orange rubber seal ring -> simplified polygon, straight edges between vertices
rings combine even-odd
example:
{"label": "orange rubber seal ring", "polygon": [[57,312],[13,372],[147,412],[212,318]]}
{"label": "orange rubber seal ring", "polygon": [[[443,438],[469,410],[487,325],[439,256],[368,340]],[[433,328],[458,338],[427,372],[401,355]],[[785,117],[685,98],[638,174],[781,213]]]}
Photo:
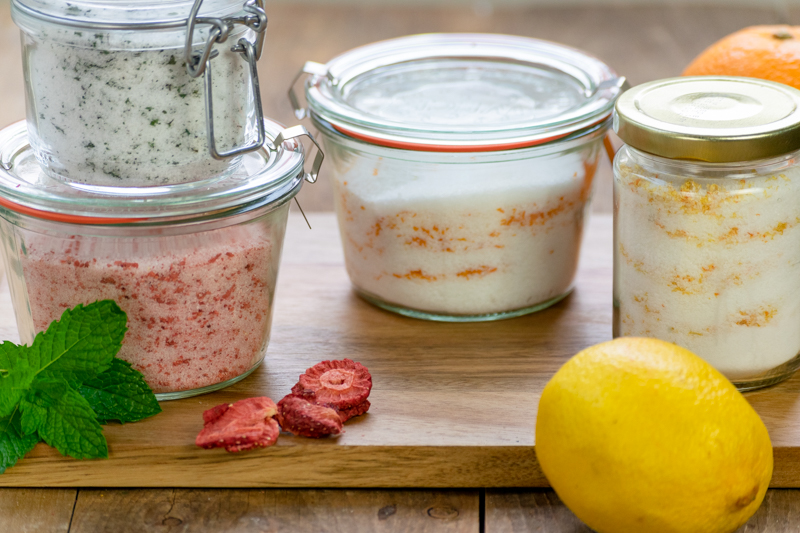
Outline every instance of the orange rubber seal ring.
{"label": "orange rubber seal ring", "polygon": [[375,138],[356,133],[345,129],[333,124],[334,129],[345,135],[371,144],[394,148],[417,151],[434,152],[464,153],[469,152],[486,152],[508,150],[535,146],[565,137],[570,133],[533,141],[526,141],[514,143],[480,146],[465,146],[447,145],[419,144],[400,141],[395,141]]}
{"label": "orange rubber seal ring", "polygon": [[37,218],[51,221],[78,224],[93,224],[97,225],[104,224],[120,224],[145,221],[149,219],[145,218],[123,218],[91,217],[65,214],[39,210],[18,204],[0,196],[0,205],[12,211]]}
{"label": "orange rubber seal ring", "polygon": [[[471,146],[421,144],[383,139],[372,137],[351,131],[338,125],[330,124],[336,131],[347,136],[372,144],[386,147],[416,151],[431,152],[453,153],[486,152],[509,150],[536,146],[560,139],[575,133],[574,131],[538,140],[493,145]],[[591,128],[607,120],[607,116],[594,123],[579,129],[578,131]]]}

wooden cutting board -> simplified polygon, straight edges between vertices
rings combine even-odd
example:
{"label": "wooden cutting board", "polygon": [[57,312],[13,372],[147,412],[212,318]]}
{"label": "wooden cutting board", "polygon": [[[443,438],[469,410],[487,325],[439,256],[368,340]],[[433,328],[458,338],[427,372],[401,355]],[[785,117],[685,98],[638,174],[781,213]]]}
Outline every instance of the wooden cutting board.
{"label": "wooden cutting board", "polygon": [[[251,376],[226,390],[199,397],[162,403],[164,413],[136,424],[105,426],[111,454],[108,460],[75,461],[42,444],[0,478],[0,486],[185,487],[522,487],[547,485],[534,454],[534,427],[539,394],[547,380],[570,356],[585,347],[611,338],[612,228],[610,216],[595,216],[588,231],[575,293],[558,305],[533,315],[499,322],[464,324],[435,323],[402,317],[373,307],[353,294],[345,271],[335,218],[332,214],[310,215],[311,232],[299,216],[290,217],[276,300],[272,339],[264,365]],[[201,412],[217,404],[263,394],[277,400],[287,394],[301,372],[321,360],[346,357],[361,361],[372,371],[374,383],[369,414],[346,423],[346,433],[336,438],[314,440],[282,435],[275,447],[239,454],[197,448],[193,442],[202,425]],[[766,391],[746,395],[767,423],[775,448],[774,487],[800,487],[800,375]],[[16,340],[17,335],[6,283],[0,290],[0,338]]]}

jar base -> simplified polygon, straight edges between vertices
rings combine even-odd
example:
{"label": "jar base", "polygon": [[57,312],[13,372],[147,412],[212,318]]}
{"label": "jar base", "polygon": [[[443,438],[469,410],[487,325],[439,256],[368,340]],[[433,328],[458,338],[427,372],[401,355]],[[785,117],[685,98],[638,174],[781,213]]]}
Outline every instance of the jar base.
{"label": "jar base", "polygon": [[[52,167],[46,157],[39,157],[37,152],[37,161],[47,177],[59,183],[72,188],[80,193],[92,193],[104,195],[117,195],[122,196],[129,194],[163,196],[167,193],[177,195],[187,191],[191,192],[196,190],[200,187],[210,187],[219,181],[228,178],[242,167],[242,157],[237,157],[230,160],[227,167],[209,174],[197,180],[185,181],[177,181],[155,182],[140,176],[126,177],[114,179],[81,181],[64,172]],[[203,174],[188,169],[182,172],[188,175]]]}
{"label": "jar base", "polygon": [[438,313],[403,307],[389,303],[376,296],[354,287],[356,294],[366,301],[380,308],[394,313],[413,318],[432,321],[459,323],[494,321],[518,317],[543,310],[559,302],[565,298],[573,291],[572,286],[566,292],[542,303],[519,309],[503,312],[472,315],[453,315]]}
{"label": "jar base", "polygon": [[777,367],[756,377],[743,380],[731,380],[734,385],[741,392],[747,392],[771,386],[781,382],[792,376],[800,367],[800,353],[797,356]]}
{"label": "jar base", "polygon": [[238,376],[228,380],[201,388],[155,394],[156,398],[159,402],[187,398],[204,394],[220,390],[236,383],[244,379],[257,369],[262,364],[263,359],[246,372]]}

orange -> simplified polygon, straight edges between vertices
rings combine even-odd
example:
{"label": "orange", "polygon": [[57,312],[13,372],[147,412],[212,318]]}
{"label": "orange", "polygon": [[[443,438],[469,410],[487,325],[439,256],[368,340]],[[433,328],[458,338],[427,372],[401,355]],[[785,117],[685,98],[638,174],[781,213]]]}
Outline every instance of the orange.
{"label": "orange", "polygon": [[800,89],[800,26],[773,25],[749,27],[732,34],[713,44],[698,56],[683,72],[684,76],[707,75],[719,75],[753,77],[779,82]]}

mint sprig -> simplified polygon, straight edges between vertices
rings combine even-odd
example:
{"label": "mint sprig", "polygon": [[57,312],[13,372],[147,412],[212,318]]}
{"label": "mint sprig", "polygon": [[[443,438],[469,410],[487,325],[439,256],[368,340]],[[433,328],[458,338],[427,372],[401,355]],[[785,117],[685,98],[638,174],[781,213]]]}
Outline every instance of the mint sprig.
{"label": "mint sprig", "polygon": [[79,459],[108,457],[108,447],[100,425],[110,420],[134,422],[161,412],[154,395],[140,373],[128,363],[116,358],[126,331],[127,316],[112,300],[103,300],[86,306],[80,305],[64,311],[60,320],[52,322],[47,330],[36,335],[31,346],[21,346],[8,342],[0,343],[0,473],[12,466],[41,440],[54,447],[61,453]]}

